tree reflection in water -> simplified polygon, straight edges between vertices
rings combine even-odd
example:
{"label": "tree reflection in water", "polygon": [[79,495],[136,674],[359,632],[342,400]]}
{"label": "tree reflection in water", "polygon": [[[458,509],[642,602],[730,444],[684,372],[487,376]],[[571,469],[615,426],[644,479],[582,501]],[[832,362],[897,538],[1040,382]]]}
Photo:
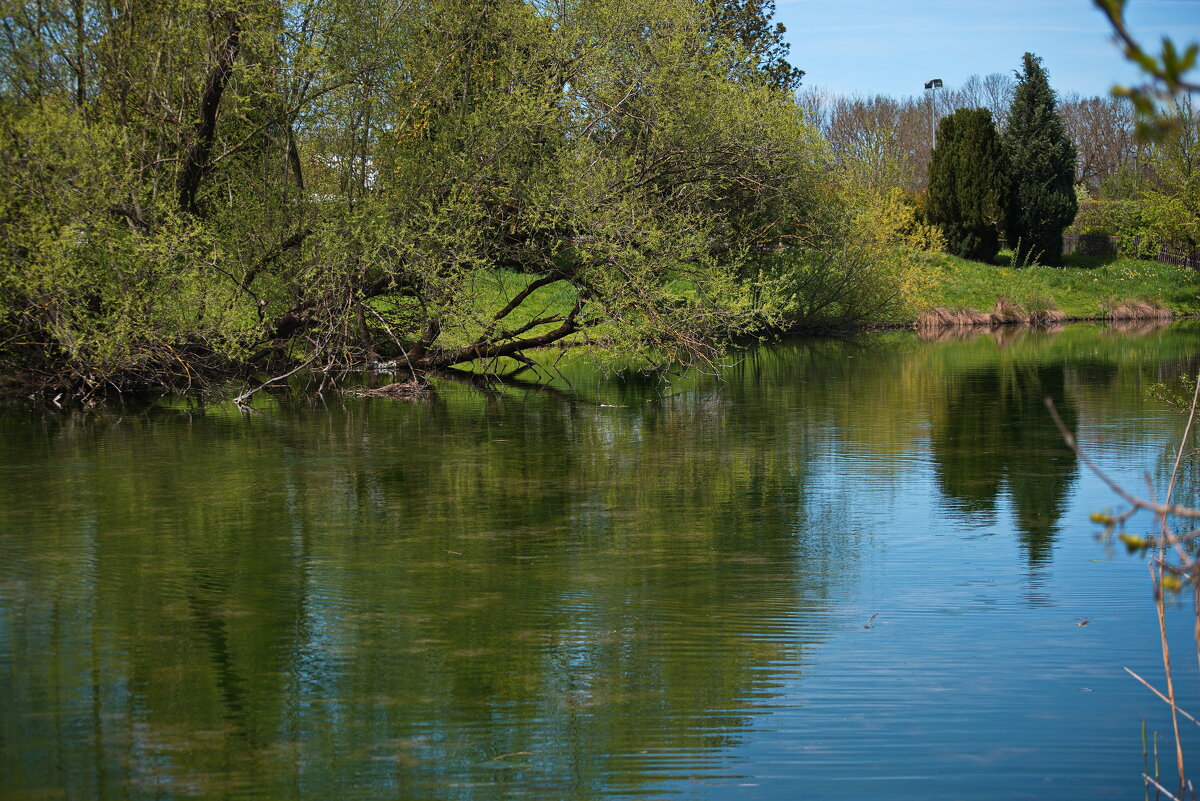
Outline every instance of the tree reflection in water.
{"label": "tree reflection in water", "polygon": [[[479,798],[649,796],[673,780],[731,778],[728,754],[758,738],[765,716],[783,707],[851,705],[875,673],[835,671],[841,698],[809,679],[815,653],[868,618],[848,620],[845,604],[885,537],[930,538],[921,521],[881,529],[879,519],[937,496],[967,518],[998,517],[1006,497],[1029,564],[1046,564],[1078,470],[1042,406],[1049,394],[1073,428],[1141,412],[1143,378],[1196,351],[1188,328],[1171,327],[1132,347],[1074,327],[1058,334],[924,344],[908,333],[858,342],[784,343],[746,353],[719,377],[607,378],[578,366],[549,393],[510,387],[484,392],[449,382],[429,401],[350,399],[319,404],[256,397],[264,414],[244,417],[232,409],[157,408],[88,416],[0,409],[0,773],[3,792],[91,797]],[[788,752],[772,769],[844,773],[847,764]],[[888,564],[888,581],[907,569],[928,584],[927,565]],[[913,739],[882,728],[868,733],[898,742]]]}
{"label": "tree reflection in water", "polygon": [[1057,365],[1003,366],[970,371],[947,383],[946,411],[930,434],[939,487],[949,501],[969,515],[995,516],[999,499],[1006,495],[1011,501],[1015,524],[1031,565],[1046,559],[1077,473],[1077,464],[1046,411],[1044,399],[1051,396],[1067,424],[1074,432],[1077,416],[1073,403],[1064,390],[1064,367]]}

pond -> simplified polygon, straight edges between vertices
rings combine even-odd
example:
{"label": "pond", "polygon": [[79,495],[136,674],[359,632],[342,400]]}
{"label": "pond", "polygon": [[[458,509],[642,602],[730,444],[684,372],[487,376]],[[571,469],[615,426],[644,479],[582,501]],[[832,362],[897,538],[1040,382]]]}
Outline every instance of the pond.
{"label": "pond", "polygon": [[[0,412],[0,799],[512,799],[689,798],[1089,799],[1142,797],[1143,731],[1168,780],[1173,762],[1167,708],[1123,670],[1162,682],[1159,638],[1145,558],[1105,549],[1088,514],[1117,506],[1116,498],[1066,450],[1042,402],[1050,395],[1087,452],[1126,487],[1165,486],[1184,416],[1146,398],[1147,385],[1198,367],[1200,326],[1182,322],[1159,330],[1124,332],[1080,324],[1054,334],[1012,331],[938,343],[900,332],[851,341],[784,342],[744,352],[714,375],[601,374],[567,353],[547,380],[489,388],[443,380],[430,400],[258,395],[255,414],[175,399],[88,414],[10,406]],[[1189,602],[1169,612],[1183,706],[1200,707]],[[1188,474],[1181,499],[1195,498],[1196,480]]]}

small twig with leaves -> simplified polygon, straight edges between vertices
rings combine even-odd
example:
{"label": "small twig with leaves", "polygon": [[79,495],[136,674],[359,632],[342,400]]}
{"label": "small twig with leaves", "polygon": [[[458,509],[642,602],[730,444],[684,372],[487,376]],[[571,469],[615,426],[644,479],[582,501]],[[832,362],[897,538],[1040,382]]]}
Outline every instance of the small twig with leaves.
{"label": "small twig with leaves", "polygon": [[1105,14],[1114,32],[1114,37],[1127,59],[1140,67],[1152,80],[1150,84],[1138,87],[1114,87],[1113,94],[1130,100],[1141,117],[1136,128],[1140,137],[1152,139],[1160,138],[1178,123],[1178,119],[1161,113],[1161,105],[1183,94],[1200,92],[1200,84],[1188,78],[1187,73],[1195,67],[1200,47],[1194,42],[1181,51],[1170,38],[1163,37],[1161,53],[1156,56],[1146,51],[1129,30],[1125,20],[1126,0],[1094,0],[1094,4]]}
{"label": "small twig with leaves", "polygon": [[[1153,586],[1167,692],[1163,693],[1128,668],[1127,672],[1168,704],[1171,711],[1179,785],[1179,796],[1187,797],[1191,785],[1186,776],[1183,746],[1179,726],[1180,715],[1200,726],[1200,722],[1177,705],[1165,618],[1166,591],[1177,591],[1189,584],[1200,594],[1200,564],[1183,544],[1192,538],[1192,533],[1179,537],[1170,529],[1169,517],[1200,518],[1200,510],[1175,504],[1172,500],[1186,441],[1191,433],[1200,401],[1200,378],[1195,386],[1186,426],[1176,456],[1164,500],[1160,504],[1154,497],[1153,485],[1147,473],[1148,499],[1133,495],[1110,478],[1084,453],[1058,413],[1051,398],[1045,400],[1052,418],[1068,446],[1085,465],[1131,507],[1127,512],[1117,515],[1094,514],[1091,519],[1106,526],[1106,537],[1111,537],[1115,528],[1141,510],[1149,510],[1155,514],[1160,534],[1154,541],[1123,533],[1117,536],[1132,548],[1145,550],[1154,545],[1155,551],[1149,565]],[[1178,797],[1168,792],[1155,780],[1144,774],[1145,779],[1169,798]],[[1200,595],[1197,601],[1197,645],[1200,649]]]}

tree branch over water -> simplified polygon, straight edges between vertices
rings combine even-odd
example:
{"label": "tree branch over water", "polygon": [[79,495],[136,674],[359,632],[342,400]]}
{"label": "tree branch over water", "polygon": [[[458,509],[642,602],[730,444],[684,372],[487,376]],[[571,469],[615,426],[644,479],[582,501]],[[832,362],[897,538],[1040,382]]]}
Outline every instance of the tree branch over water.
{"label": "tree branch over water", "polygon": [[[1155,514],[1159,534],[1155,537],[1138,537],[1122,532],[1117,537],[1133,552],[1155,551],[1149,565],[1153,586],[1166,686],[1165,694],[1127,667],[1126,671],[1168,704],[1171,711],[1180,797],[1186,797],[1191,787],[1186,774],[1183,744],[1179,726],[1180,715],[1200,725],[1194,717],[1177,706],[1174,677],[1166,628],[1165,609],[1167,595],[1177,593],[1190,586],[1196,597],[1196,623],[1194,628],[1196,647],[1200,652],[1200,563],[1186,546],[1197,534],[1197,530],[1179,536],[1170,528],[1170,518],[1200,519],[1200,509],[1171,503],[1185,446],[1195,421],[1200,394],[1200,380],[1198,380],[1163,502],[1159,503],[1153,497],[1153,486],[1148,473],[1145,480],[1150,494],[1148,499],[1129,492],[1108,476],[1085,454],[1061,418],[1051,398],[1044,399],[1048,410],[1064,440],[1081,461],[1116,494],[1130,505],[1130,510],[1119,515],[1093,514],[1092,519],[1105,525],[1104,541],[1111,542],[1115,531],[1139,511],[1146,510]],[[1163,788],[1146,775],[1146,781]]]}

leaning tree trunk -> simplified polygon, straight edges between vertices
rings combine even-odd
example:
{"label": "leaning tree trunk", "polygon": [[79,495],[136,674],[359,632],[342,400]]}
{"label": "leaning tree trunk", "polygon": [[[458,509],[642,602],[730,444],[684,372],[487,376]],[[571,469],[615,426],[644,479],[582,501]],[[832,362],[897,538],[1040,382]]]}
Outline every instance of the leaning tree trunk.
{"label": "leaning tree trunk", "polygon": [[236,12],[228,11],[219,16],[225,24],[226,37],[216,47],[216,61],[209,73],[201,99],[200,118],[196,125],[195,140],[185,156],[177,184],[180,207],[186,212],[199,216],[200,212],[197,197],[200,186],[210,167],[209,162],[217,128],[219,106],[241,48],[241,24]]}

